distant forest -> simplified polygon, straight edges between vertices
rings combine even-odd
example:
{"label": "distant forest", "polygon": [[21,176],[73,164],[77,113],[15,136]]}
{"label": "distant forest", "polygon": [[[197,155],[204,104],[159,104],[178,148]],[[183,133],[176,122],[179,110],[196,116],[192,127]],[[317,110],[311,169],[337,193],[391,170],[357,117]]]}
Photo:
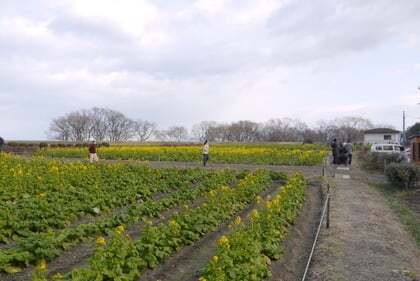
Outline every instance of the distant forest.
{"label": "distant forest", "polygon": [[97,141],[120,142],[131,140],[142,142],[154,140],[163,141],[202,141],[206,139],[213,142],[292,142],[323,143],[335,137],[343,141],[359,142],[363,141],[363,131],[376,127],[393,127],[384,125],[374,125],[370,120],[360,117],[343,117],[328,121],[322,120],[318,121],[316,126],[309,126],[304,122],[298,119],[288,118],[271,119],[265,122],[256,122],[245,120],[229,123],[220,123],[212,121],[203,121],[192,126],[190,130],[186,127],[181,125],[162,129],[156,123],[141,119],[132,119],[117,111],[110,109],[94,107],[88,110],[78,110],[52,120],[48,132],[49,138],[58,140],[82,142],[94,139]]}

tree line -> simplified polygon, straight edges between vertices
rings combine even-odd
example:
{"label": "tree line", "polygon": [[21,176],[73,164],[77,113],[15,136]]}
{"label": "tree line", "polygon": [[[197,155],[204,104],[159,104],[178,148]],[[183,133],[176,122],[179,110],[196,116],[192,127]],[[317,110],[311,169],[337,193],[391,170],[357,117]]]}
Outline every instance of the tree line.
{"label": "tree line", "polygon": [[328,121],[322,120],[318,122],[316,126],[311,127],[301,120],[290,118],[282,118],[272,119],[265,122],[256,122],[245,120],[228,123],[220,123],[212,121],[203,121],[192,126],[191,130],[184,126],[173,126],[166,129],[159,129],[156,123],[141,119],[130,119],[120,112],[110,109],[94,107],[88,110],[78,110],[52,120],[49,129],[49,137],[56,140],[82,142],[94,139],[98,141],[121,142],[132,140],[143,142],[151,140],[168,141],[202,141],[206,139],[213,142],[292,142],[323,143],[335,137],[343,141],[359,142],[363,141],[363,131],[375,127],[370,120],[360,117],[343,117]]}

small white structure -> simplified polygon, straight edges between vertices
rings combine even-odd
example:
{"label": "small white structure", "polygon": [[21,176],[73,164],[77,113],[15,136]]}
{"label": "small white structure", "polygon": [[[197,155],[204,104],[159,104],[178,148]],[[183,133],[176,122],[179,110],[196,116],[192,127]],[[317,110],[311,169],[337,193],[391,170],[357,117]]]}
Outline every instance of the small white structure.
{"label": "small white structure", "polygon": [[376,129],[366,130],[364,133],[364,144],[387,143],[394,143],[399,144],[401,139],[401,132],[397,130],[388,128],[374,128]]}

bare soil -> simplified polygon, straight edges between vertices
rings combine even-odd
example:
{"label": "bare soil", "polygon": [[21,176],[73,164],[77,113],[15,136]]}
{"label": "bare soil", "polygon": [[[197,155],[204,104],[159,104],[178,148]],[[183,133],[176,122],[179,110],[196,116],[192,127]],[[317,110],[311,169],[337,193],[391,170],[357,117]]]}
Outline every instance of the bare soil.
{"label": "bare soil", "polygon": [[360,170],[356,161],[349,171],[334,169],[335,177],[328,180],[335,186],[332,193],[331,210],[331,229],[323,229],[310,271],[308,280],[321,281],[338,281],[342,280],[367,281],[408,281],[419,280],[420,272],[420,250],[413,239],[393,212],[383,195],[376,189],[368,184],[369,181],[383,181],[382,177],[367,174]]}

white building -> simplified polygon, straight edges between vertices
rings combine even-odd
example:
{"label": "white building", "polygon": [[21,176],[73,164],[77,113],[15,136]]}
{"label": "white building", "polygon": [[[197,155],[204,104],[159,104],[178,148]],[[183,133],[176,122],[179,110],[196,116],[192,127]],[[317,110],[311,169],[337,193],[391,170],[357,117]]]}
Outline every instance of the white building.
{"label": "white building", "polygon": [[400,131],[388,128],[374,128],[376,129],[366,130],[364,133],[364,144],[385,143],[400,143],[401,137],[401,133]]}

